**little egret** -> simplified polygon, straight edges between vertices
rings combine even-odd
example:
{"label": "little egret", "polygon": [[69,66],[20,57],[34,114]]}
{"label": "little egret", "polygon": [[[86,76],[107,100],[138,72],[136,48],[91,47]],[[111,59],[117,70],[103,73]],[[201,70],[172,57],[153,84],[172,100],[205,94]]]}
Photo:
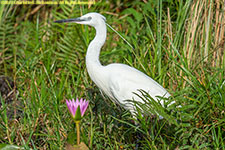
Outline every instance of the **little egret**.
{"label": "little egret", "polygon": [[133,93],[141,94],[139,90],[143,90],[147,92],[154,100],[159,100],[163,107],[164,106],[163,101],[158,98],[163,97],[168,98],[170,95],[163,87],[151,78],[142,72],[134,68],[124,64],[115,63],[104,66],[100,63],[99,58],[101,48],[105,42],[107,33],[106,24],[106,18],[100,14],[92,12],[94,13],[89,13],[77,18],[72,19],[68,19],[55,21],[56,23],[60,23],[69,22],[80,24],[89,25],[95,28],[96,34],[94,38],[90,43],[87,50],[86,57],[86,66],[88,73],[90,77],[93,81],[109,98],[122,106],[126,109],[130,111],[134,117],[136,110],[134,106],[126,100],[132,100],[144,103],[142,99]]}

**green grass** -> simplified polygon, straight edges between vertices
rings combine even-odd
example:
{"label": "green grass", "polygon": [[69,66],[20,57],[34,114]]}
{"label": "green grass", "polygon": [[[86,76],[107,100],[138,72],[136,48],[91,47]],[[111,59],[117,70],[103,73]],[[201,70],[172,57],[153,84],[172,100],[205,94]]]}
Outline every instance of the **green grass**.
{"label": "green grass", "polygon": [[[138,142],[140,149],[225,149],[225,64],[224,26],[225,17],[223,13],[224,2],[217,0],[204,0],[200,3],[189,0],[176,2],[159,0],[150,2],[138,1],[97,2],[88,9],[87,5],[76,5],[72,6],[64,5],[47,5],[40,7],[33,5],[0,5],[1,16],[0,25],[0,74],[9,76],[16,82],[19,93],[15,100],[21,103],[20,107],[12,108],[22,111],[12,118],[7,116],[8,104],[1,98],[2,106],[0,110],[0,143],[17,145],[27,149],[64,149],[66,143],[75,143],[75,125],[71,119],[65,103],[65,99],[82,97],[90,101],[90,105],[81,124],[81,140],[91,149],[134,149]],[[133,119],[129,112],[112,103],[107,97],[103,97],[94,83],[90,80],[85,67],[85,55],[88,44],[93,38],[96,32],[91,27],[73,24],[54,24],[54,20],[77,17],[88,12],[92,12],[97,10],[107,18],[107,23],[117,30],[135,48],[133,49],[108,27],[108,38],[102,49],[100,59],[103,65],[115,62],[124,63],[134,67],[147,74],[166,88],[173,95],[168,99],[177,103],[163,108],[144,93],[140,96],[146,101],[146,105],[135,103],[138,107],[148,108],[144,116],[137,114],[137,125],[132,124]],[[166,118],[160,121],[158,117],[149,115],[155,111]],[[31,13],[35,8],[39,10]]]}

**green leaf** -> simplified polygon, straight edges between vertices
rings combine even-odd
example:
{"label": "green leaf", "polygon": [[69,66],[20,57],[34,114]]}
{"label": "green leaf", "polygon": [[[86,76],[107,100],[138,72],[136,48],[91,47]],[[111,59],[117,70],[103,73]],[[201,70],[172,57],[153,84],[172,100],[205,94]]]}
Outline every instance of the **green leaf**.
{"label": "green leaf", "polygon": [[0,144],[0,149],[3,150],[15,150],[20,149],[22,148],[15,145],[14,145]]}
{"label": "green leaf", "polygon": [[74,130],[73,130],[69,132],[67,138],[67,142],[70,144],[74,144],[74,143],[76,140],[76,134]]}
{"label": "green leaf", "polygon": [[79,105],[76,111],[76,113],[74,119],[76,121],[80,121],[81,119],[81,114],[80,107]]}
{"label": "green leaf", "polygon": [[0,144],[0,149],[8,145],[6,144]]}

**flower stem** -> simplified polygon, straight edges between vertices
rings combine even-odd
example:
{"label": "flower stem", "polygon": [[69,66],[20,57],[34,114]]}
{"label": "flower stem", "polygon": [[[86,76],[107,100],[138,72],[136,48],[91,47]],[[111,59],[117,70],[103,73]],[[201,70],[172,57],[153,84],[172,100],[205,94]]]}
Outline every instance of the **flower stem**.
{"label": "flower stem", "polygon": [[77,145],[81,144],[80,143],[80,125],[79,127],[80,121],[75,121],[76,125],[77,135]]}

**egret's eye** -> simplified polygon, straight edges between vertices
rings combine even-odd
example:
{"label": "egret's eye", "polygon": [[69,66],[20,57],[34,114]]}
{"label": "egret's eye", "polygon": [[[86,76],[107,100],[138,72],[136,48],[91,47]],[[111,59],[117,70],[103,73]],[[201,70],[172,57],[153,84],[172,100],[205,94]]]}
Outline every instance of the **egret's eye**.
{"label": "egret's eye", "polygon": [[86,19],[89,21],[93,18],[90,16]]}

